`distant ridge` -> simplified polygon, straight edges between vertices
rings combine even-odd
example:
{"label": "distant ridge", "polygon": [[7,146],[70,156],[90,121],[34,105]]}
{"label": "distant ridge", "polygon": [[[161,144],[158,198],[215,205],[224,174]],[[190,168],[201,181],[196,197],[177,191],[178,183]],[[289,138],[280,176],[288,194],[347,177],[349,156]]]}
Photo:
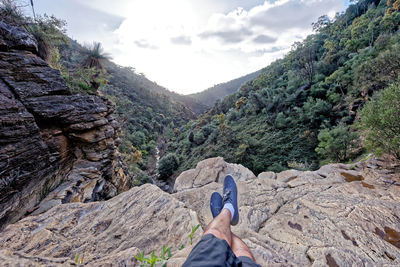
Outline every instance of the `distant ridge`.
{"label": "distant ridge", "polygon": [[210,108],[215,104],[217,100],[222,99],[227,96],[233,94],[238,91],[241,86],[247,82],[252,80],[258,77],[261,72],[261,70],[254,72],[233,80],[223,83],[218,84],[201,92],[193,94],[187,95],[209,108]]}

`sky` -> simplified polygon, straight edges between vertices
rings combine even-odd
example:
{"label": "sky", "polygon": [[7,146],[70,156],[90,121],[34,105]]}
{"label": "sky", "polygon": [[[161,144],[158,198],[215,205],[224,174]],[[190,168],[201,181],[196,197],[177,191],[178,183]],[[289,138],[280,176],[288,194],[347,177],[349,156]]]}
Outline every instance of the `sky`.
{"label": "sky", "polygon": [[89,44],[98,41],[102,43],[105,51],[111,55],[114,62],[121,65],[134,67],[138,73],[144,73],[146,77],[171,90],[183,94],[195,93],[206,89],[216,84],[231,80],[265,67],[288,52],[294,42],[303,40],[307,35],[312,34],[312,22],[322,15],[334,16],[336,12],[344,11],[349,0],[176,0],[34,0],[36,13],[53,15],[67,21],[67,29],[68,35],[82,44]]}

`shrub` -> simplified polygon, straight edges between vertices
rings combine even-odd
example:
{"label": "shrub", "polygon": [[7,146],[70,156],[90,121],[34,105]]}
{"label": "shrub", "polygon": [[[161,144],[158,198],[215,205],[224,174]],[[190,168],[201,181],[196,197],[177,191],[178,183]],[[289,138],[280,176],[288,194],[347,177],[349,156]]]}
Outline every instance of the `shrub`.
{"label": "shrub", "polygon": [[358,134],[350,131],[349,127],[342,124],[340,124],[336,127],[331,129],[325,129],[321,130],[318,136],[319,143],[317,148],[315,149],[317,153],[326,159],[336,162],[341,162],[346,161],[353,158],[358,152],[359,145],[358,138]]}
{"label": "shrub", "polygon": [[35,38],[38,44],[38,52],[39,56],[47,62],[50,63],[55,60],[54,55],[54,51],[58,46],[67,44],[69,46],[69,40],[66,34],[66,22],[55,17],[45,15],[37,17],[34,23],[30,23],[24,27],[25,29],[32,34]]}
{"label": "shrub", "polygon": [[62,70],[62,75],[67,85],[73,93],[88,94],[97,94],[98,83],[100,86],[107,83],[107,77],[101,73],[99,74],[97,70],[93,68],[89,69],[81,68],[76,68],[71,71],[66,70]]}
{"label": "shrub", "polygon": [[0,16],[1,20],[9,24],[20,26],[26,23],[26,19],[23,13],[19,7],[17,5],[15,1],[11,0],[0,0]]}
{"label": "shrub", "polygon": [[197,131],[194,135],[194,141],[197,145],[201,145],[202,144],[206,141],[206,137],[204,135],[203,131]]}
{"label": "shrub", "polygon": [[360,125],[366,138],[365,142],[367,149],[378,154],[384,153],[388,153],[400,158],[400,81],[398,81],[381,92],[381,94],[375,94],[371,101],[367,103],[361,112],[361,116]]}
{"label": "shrub", "polygon": [[166,179],[171,176],[174,172],[174,171],[178,169],[179,165],[179,161],[176,155],[172,153],[169,153],[160,160],[159,164],[158,169],[160,176],[160,178],[165,179]]}

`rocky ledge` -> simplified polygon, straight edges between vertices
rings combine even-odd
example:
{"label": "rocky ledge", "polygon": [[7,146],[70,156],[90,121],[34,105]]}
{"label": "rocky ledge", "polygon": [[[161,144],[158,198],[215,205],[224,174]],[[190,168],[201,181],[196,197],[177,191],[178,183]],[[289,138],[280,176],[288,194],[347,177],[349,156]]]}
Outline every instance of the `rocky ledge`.
{"label": "rocky ledge", "polygon": [[83,95],[72,95],[58,71],[49,67],[46,62],[37,56],[37,45],[35,39],[23,29],[0,22],[0,194],[0,229],[9,223],[14,222],[28,213],[45,211],[59,203],[82,202],[111,198],[119,192],[130,189],[130,181],[125,176],[117,161],[116,146],[118,139],[119,126],[112,116],[113,110],[112,104],[105,99],[97,96]]}
{"label": "rocky ledge", "polygon": [[[40,215],[27,217],[5,229],[0,235],[0,260],[6,264],[29,266],[37,264],[54,265],[74,264],[75,255],[84,255],[84,264],[91,266],[126,266],[139,265],[132,256],[143,250],[148,256],[154,249],[159,253],[163,245],[172,246],[174,257],[168,261],[168,266],[181,266],[192,247],[188,237],[192,227],[199,223],[201,227],[195,236],[194,242],[198,241],[204,228],[211,219],[208,200],[214,190],[222,191],[223,176],[232,171],[238,183],[240,212],[240,223],[232,229],[253,251],[258,262],[263,266],[398,266],[400,262],[400,176],[397,162],[390,163],[372,158],[365,162],[349,165],[337,164],[325,166],[315,172],[290,170],[279,173],[268,172],[255,176],[247,169],[240,165],[225,163],[222,158],[212,158],[199,163],[196,169],[182,173],[176,180],[174,194],[167,194],[152,184],[134,188],[107,201],[59,205]],[[186,247],[182,250],[177,249],[182,245]]]}

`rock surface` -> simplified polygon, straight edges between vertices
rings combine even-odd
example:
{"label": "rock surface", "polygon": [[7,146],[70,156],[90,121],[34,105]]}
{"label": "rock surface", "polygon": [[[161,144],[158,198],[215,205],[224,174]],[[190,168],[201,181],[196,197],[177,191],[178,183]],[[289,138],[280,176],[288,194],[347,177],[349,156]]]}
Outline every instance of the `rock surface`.
{"label": "rock surface", "polygon": [[[80,258],[84,257],[84,262],[93,266],[107,265],[122,266],[134,266],[134,257],[142,248],[148,252],[154,250],[160,250],[160,244],[165,244],[176,248],[181,245],[190,246],[188,236],[193,226],[198,224],[196,213],[186,207],[180,202],[154,185],[145,185],[121,194],[106,202],[95,202],[86,204],[75,203],[58,206],[41,215],[28,217],[13,225],[8,226],[1,234],[0,241],[0,259],[12,265],[18,263],[22,265],[39,261],[42,265],[61,265],[72,264],[76,254]],[[200,240],[201,230],[195,235],[195,241]]]}
{"label": "rock surface", "polygon": [[180,191],[193,188],[197,188],[214,182],[221,182],[228,173],[236,177],[240,177],[239,180],[242,181],[251,180],[257,177],[249,170],[241,165],[228,163],[225,162],[222,157],[213,158],[207,159],[198,163],[195,169],[188,170],[182,173],[176,178],[175,182],[174,191]]}
{"label": "rock surface", "polygon": [[[352,165],[335,164],[325,166],[314,172],[288,171],[276,174],[265,173],[256,178],[240,181],[240,174],[247,175],[248,171],[239,165],[240,172],[235,174],[238,181],[240,214],[240,223],[232,229],[252,250],[259,264],[263,266],[398,266],[400,262],[400,175],[397,163],[391,166],[372,158],[365,162]],[[168,261],[168,266],[181,266],[191,249],[188,238],[191,228],[200,222],[201,228],[196,233],[194,243],[200,238],[202,231],[211,219],[208,200],[214,190],[222,191],[221,168],[213,170],[215,166],[227,166],[220,157],[203,161],[198,164],[210,175],[210,182],[196,187],[188,187],[170,195],[153,185],[146,185],[132,189],[107,201],[91,203],[77,203],[57,206],[41,215],[28,217],[6,228],[0,235],[0,258],[3,262],[23,266],[38,264],[60,266],[73,262],[75,255],[85,255],[84,263],[90,266],[100,266],[117,265],[122,266],[139,265],[131,256],[142,250],[148,255],[155,249],[158,253],[163,245],[172,246],[174,257]],[[176,183],[195,184],[200,172],[193,170],[185,175],[186,182],[179,178]],[[186,245],[184,250],[176,250],[182,244]],[[182,185],[176,184],[176,189]]]}
{"label": "rock surface", "polygon": [[37,46],[34,38],[23,29],[0,22],[0,222],[0,229],[9,223],[14,222],[26,214],[35,210],[42,212],[59,203],[82,202],[111,198],[119,192],[125,191],[131,187],[131,181],[125,176],[121,166],[117,163],[116,144],[118,138],[119,126],[112,116],[113,110],[112,104],[105,99],[97,96],[81,95],[72,95],[67,87],[58,70],[50,68],[47,63],[37,56]]}

